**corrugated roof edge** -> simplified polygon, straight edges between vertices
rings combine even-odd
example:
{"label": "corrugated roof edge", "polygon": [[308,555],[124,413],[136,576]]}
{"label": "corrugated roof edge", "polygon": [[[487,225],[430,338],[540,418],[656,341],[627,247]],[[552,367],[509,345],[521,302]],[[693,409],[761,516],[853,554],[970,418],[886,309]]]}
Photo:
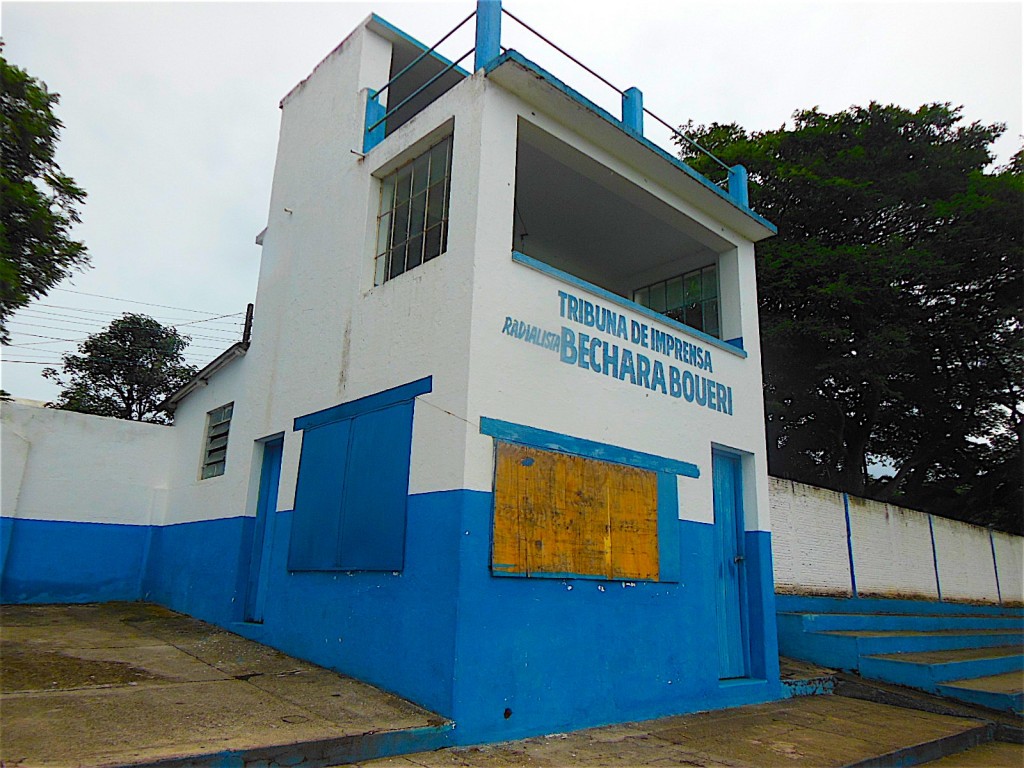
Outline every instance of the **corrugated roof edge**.
{"label": "corrugated roof edge", "polygon": [[236,342],[198,372],[184,385],[157,406],[157,410],[165,410],[172,413],[181,401],[201,385],[205,385],[213,375],[237,358],[245,355],[249,347],[249,342]]}
{"label": "corrugated roof edge", "polygon": [[678,158],[670,154],[646,138],[626,129],[621,121],[547,71],[514,50],[509,50],[484,66],[485,74],[489,74],[508,61],[524,68],[581,106],[618,128],[625,134],[678,168],[712,192],[773,234],[778,234],[778,227],[749,208],[738,204],[728,193]]}

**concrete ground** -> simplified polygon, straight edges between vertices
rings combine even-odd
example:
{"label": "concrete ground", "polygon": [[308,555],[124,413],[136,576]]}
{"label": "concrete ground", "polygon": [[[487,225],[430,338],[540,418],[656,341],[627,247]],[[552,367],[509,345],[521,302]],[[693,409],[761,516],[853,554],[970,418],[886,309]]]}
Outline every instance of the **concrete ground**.
{"label": "concrete ground", "polygon": [[[193,619],[141,602],[60,606],[3,606],[0,681],[3,726],[0,753],[1,766],[93,766],[146,764],[174,758],[295,754],[310,756],[394,754],[385,748],[399,734],[420,737],[446,731],[443,719],[404,700]],[[409,742],[428,749],[433,743],[413,739]]]}
{"label": "concrete ground", "polygon": [[[794,698],[762,705],[606,727],[481,747],[439,749],[451,726],[441,718],[399,698],[180,614],[140,602],[66,606],[4,606],[0,615],[0,704],[2,711],[0,766],[161,766],[294,766],[303,768],[347,764],[394,768],[457,766],[762,766],[913,765],[979,744],[992,736],[992,727],[975,718],[935,714],[835,695]],[[983,744],[938,764],[1024,767],[1024,748],[1019,744]],[[792,669],[793,674],[823,671]]]}
{"label": "concrete ground", "polygon": [[[628,724],[478,747],[454,748],[360,763],[367,768],[449,768],[453,766],[480,768],[523,766],[550,768],[566,766],[692,766],[732,768],[814,767],[864,765],[917,765],[931,757],[941,757],[941,746],[964,749],[982,735],[979,721],[927,713],[832,695],[802,697],[766,704]],[[1024,744],[982,744],[981,762],[965,762],[961,764],[1013,768],[1024,767]],[[961,765],[954,755],[943,766]]]}

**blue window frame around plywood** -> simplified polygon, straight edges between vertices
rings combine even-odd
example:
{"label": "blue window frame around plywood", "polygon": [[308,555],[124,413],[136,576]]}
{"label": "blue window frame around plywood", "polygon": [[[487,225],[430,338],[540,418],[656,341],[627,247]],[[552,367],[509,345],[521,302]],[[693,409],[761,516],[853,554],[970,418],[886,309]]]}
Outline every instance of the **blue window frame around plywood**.
{"label": "blue window frame around plywood", "polygon": [[[678,582],[680,577],[680,555],[678,533],[678,500],[677,477],[699,478],[700,472],[698,465],[687,462],[528,426],[486,417],[480,417],[480,432],[498,440],[646,469],[657,473],[658,507],[659,582]],[[574,578],[595,578],[599,577],[573,574]],[[560,577],[548,573],[548,577]]]}
{"label": "blue window frame around plywood", "polygon": [[414,401],[416,396],[431,391],[432,379],[428,377],[295,419],[294,429],[304,431],[287,567],[293,571],[358,570],[401,570],[404,563],[404,547]]}

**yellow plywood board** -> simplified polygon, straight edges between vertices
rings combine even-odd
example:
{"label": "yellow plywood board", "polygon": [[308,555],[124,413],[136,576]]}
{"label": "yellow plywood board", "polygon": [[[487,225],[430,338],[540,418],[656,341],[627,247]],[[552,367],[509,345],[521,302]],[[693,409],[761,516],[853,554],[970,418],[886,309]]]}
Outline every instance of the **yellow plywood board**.
{"label": "yellow plywood board", "polygon": [[621,579],[658,579],[657,501],[657,478],[654,472],[616,464],[519,445],[498,442],[496,460],[494,530],[492,564],[495,572],[527,575],[538,574],[582,575]]}

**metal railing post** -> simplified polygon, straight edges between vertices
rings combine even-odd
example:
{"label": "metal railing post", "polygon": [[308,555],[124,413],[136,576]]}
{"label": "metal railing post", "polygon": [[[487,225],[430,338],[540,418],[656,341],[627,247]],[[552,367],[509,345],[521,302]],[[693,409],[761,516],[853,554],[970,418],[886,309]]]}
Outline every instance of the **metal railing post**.
{"label": "metal railing post", "polygon": [[501,19],[502,14],[501,0],[478,0],[476,14],[476,38],[474,64],[474,71],[478,71],[500,55]]}
{"label": "metal railing post", "polygon": [[385,138],[385,108],[377,99],[378,92],[372,89],[366,88],[365,127],[362,152],[367,153]]}
{"label": "metal railing post", "polygon": [[749,208],[748,179],[747,171],[743,165],[736,165],[729,168],[728,173],[728,187],[729,195],[742,207]]}
{"label": "metal railing post", "polygon": [[622,93],[622,121],[625,127],[632,132],[643,137],[643,94],[637,87],[631,87]]}

